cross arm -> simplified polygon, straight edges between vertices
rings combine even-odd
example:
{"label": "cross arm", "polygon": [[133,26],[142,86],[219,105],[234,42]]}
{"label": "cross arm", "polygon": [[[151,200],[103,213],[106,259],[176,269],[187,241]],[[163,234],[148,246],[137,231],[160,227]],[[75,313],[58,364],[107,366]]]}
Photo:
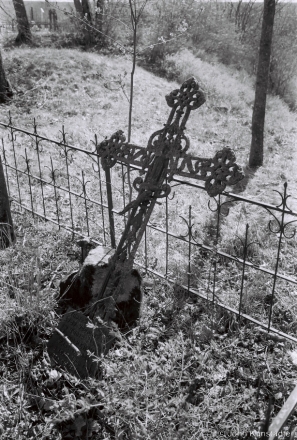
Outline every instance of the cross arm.
{"label": "cross arm", "polygon": [[102,166],[104,170],[108,168],[112,168],[118,162],[123,164],[135,166],[140,167],[144,170],[148,168],[149,162],[149,158],[148,154],[147,149],[131,143],[126,142],[126,138],[122,130],[118,130],[108,139],[106,139],[97,145],[97,152],[101,159]]}
{"label": "cross arm", "polygon": [[141,167],[143,172],[148,171],[149,175],[153,173],[153,164],[156,158],[163,158],[163,165],[167,169],[165,175],[169,183],[175,174],[205,182],[205,188],[210,196],[214,196],[224,191],[227,185],[234,185],[244,177],[240,166],[236,164],[234,152],[228,147],[224,148],[216,153],[213,158],[206,158],[196,157],[189,154],[190,140],[185,134],[186,124],[191,112],[204,105],[205,99],[204,93],[200,90],[197,80],[192,77],[185,81],[180,88],[173,91],[166,97],[167,104],[171,109],[167,122],[162,129],[155,132],[151,135],[145,148],[127,142],[124,133],[120,130],[113,134],[110,139],[106,139],[97,146],[97,151],[100,157],[104,169],[111,168],[118,162],[134,166]]}
{"label": "cross arm", "polygon": [[[228,185],[234,185],[240,181],[244,176],[240,167],[236,162],[235,154],[230,148],[226,147],[216,153],[213,158],[202,158],[185,154],[180,157],[173,155],[171,156],[167,172],[167,176],[173,173],[180,176],[197,180],[204,181],[206,190],[210,196],[215,196],[225,190]],[[147,149],[127,142],[122,130],[119,130],[108,139],[100,143],[97,150],[101,158],[103,169],[110,168],[117,163],[134,166],[141,168],[143,172],[147,170],[152,158]]]}
{"label": "cross arm", "polygon": [[[188,178],[191,178],[205,182],[205,188],[210,196],[215,196],[224,191],[227,186],[234,185],[243,179],[244,175],[240,166],[236,162],[235,154],[232,149],[226,147],[216,153],[213,158],[208,159],[187,155],[179,159],[178,163],[175,167],[175,174]],[[170,174],[170,168],[167,173]]]}

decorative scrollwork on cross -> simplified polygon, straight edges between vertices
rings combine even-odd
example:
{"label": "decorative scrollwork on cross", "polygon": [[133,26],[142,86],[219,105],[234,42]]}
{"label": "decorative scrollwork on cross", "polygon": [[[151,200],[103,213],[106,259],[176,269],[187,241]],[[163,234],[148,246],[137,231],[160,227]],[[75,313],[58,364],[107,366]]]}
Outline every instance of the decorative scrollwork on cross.
{"label": "decorative scrollwork on cross", "polygon": [[178,111],[182,111],[186,107],[189,111],[197,109],[205,103],[205,97],[203,93],[200,89],[198,83],[194,77],[191,77],[183,83],[180,88],[173,91],[165,97],[167,102],[168,106]]}
{"label": "decorative scrollwork on cross", "polygon": [[180,89],[173,90],[166,98],[167,104],[172,109],[166,123],[163,128],[153,133],[148,140],[147,149],[127,142],[122,130],[120,130],[113,134],[110,139],[106,139],[97,146],[97,153],[101,157],[102,165],[104,169],[113,167],[118,162],[140,166],[143,172],[153,164],[155,158],[162,156],[167,162],[167,182],[171,181],[174,175],[178,175],[204,181],[206,189],[209,195],[214,196],[224,191],[227,185],[234,185],[244,177],[241,168],[236,164],[234,152],[228,146],[216,153],[213,158],[206,158],[196,157],[189,154],[190,140],[185,134],[186,125],[191,111],[199,108],[205,101],[205,97],[194,77],[190,78],[181,85]]}
{"label": "decorative scrollwork on cross", "polygon": [[199,180],[205,181],[205,188],[210,196],[215,196],[224,191],[227,185],[233,185],[240,181],[243,177],[242,170],[236,163],[236,159],[233,151],[230,148],[226,147],[224,149],[216,153],[212,159],[207,159],[192,157],[188,155],[183,158],[180,165],[177,168],[177,174],[187,177],[189,176],[194,177]]}
{"label": "decorative scrollwork on cross", "polygon": [[154,195],[155,198],[162,198],[168,196],[170,193],[171,189],[170,185],[166,184],[162,184],[162,186],[159,185],[149,181],[144,181],[140,176],[135,179],[133,183],[133,187],[139,192],[144,191],[147,193],[155,194]]}
{"label": "decorative scrollwork on cross", "polygon": [[97,152],[101,159],[101,163],[104,170],[108,168],[112,168],[117,162],[122,162],[126,164],[141,166],[143,169],[148,168],[149,164],[147,158],[148,160],[148,155],[146,149],[126,142],[126,138],[122,130],[119,130],[113,134],[110,139],[107,139],[101,142],[97,147]]}
{"label": "decorative scrollwork on cross", "polygon": [[150,155],[150,162],[153,155],[155,157],[161,155],[169,159],[167,180],[170,182],[173,176],[177,171],[177,166],[179,159],[184,157],[190,146],[189,138],[185,134],[186,124],[191,111],[196,109],[205,103],[205,97],[198,84],[193,77],[184,82],[180,89],[175,90],[166,96],[167,103],[172,109],[167,122],[164,128],[153,133],[149,139],[147,149]]}

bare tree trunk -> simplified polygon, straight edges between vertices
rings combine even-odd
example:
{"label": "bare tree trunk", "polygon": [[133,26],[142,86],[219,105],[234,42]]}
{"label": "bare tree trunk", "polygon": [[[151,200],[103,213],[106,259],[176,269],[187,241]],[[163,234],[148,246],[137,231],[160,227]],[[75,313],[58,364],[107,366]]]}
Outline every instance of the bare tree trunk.
{"label": "bare tree trunk", "polygon": [[89,2],[89,0],[82,0],[82,13],[84,21],[83,27],[84,39],[86,46],[91,46],[93,42],[93,30],[91,24],[92,26],[92,15],[91,8]]}
{"label": "bare tree trunk", "polygon": [[0,103],[2,104],[7,102],[13,95],[10,85],[6,77],[4,69],[2,59],[2,55],[0,50]]}
{"label": "bare tree trunk", "polygon": [[265,113],[267,92],[269,76],[269,70],[272,40],[275,11],[275,4],[276,0],[264,0],[264,9],[259,54],[257,74],[256,84],[255,97],[252,121],[252,139],[249,160],[249,165],[252,169],[263,165],[263,149],[264,133]]}
{"label": "bare tree trunk", "polygon": [[26,11],[23,0],[13,0],[13,3],[16,15],[18,30],[18,34],[16,38],[16,43],[20,44],[25,43],[30,43],[32,40],[32,36],[28,19]]}
{"label": "bare tree trunk", "polygon": [[103,42],[103,22],[104,8],[105,4],[104,0],[97,0],[96,3],[96,24],[97,28],[100,33],[101,36],[100,37]]}
{"label": "bare tree trunk", "polygon": [[86,17],[87,20],[90,24],[92,20],[91,9],[88,0],[82,0],[82,9],[84,17]]}
{"label": "bare tree trunk", "polygon": [[82,5],[80,0],[74,0],[74,3],[76,11],[79,15],[82,15],[83,11]]}

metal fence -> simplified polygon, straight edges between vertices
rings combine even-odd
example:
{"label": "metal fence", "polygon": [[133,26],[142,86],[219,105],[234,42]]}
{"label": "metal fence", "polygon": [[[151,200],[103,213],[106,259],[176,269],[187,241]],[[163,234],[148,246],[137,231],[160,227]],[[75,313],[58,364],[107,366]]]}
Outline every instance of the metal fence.
{"label": "metal fence", "polygon": [[[226,191],[213,199],[208,196],[203,185],[176,176],[170,184],[174,191],[154,210],[134,263],[146,272],[172,283],[177,283],[189,292],[207,301],[212,311],[218,306],[235,314],[239,322],[250,321],[259,327],[296,342],[296,301],[297,287],[295,250],[296,246],[294,224],[297,219],[297,214],[288,207],[289,195],[287,185],[277,195],[280,201],[277,205],[248,198]],[[3,129],[2,146],[2,157],[10,198],[13,204],[37,217],[53,223],[60,229],[64,228],[75,237],[88,237],[95,243],[115,248],[125,225],[126,217],[118,214],[136,194],[129,183],[139,174],[140,168],[128,166],[120,161],[111,170],[103,171],[96,149],[98,145],[97,137],[85,147],[70,145],[63,126],[60,139],[54,141],[41,133],[34,122],[31,130],[15,127],[10,116],[9,121],[0,123]]]}
{"label": "metal fence", "polygon": [[[77,25],[74,19],[65,19],[51,23],[50,20],[38,21],[31,21],[30,24],[32,30],[36,32],[40,31],[67,32],[72,32],[77,31]],[[15,20],[8,21],[0,21],[0,35],[5,35],[13,33],[17,33],[17,26]]]}

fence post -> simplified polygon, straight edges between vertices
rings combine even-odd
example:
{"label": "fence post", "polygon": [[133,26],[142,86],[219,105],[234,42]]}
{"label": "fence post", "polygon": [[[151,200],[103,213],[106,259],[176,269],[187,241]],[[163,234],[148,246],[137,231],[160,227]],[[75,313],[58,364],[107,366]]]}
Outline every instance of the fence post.
{"label": "fence post", "polygon": [[8,247],[15,241],[15,237],[12,220],[10,208],[10,204],[4,173],[1,155],[0,158],[0,250]]}
{"label": "fence post", "polygon": [[110,169],[109,167],[105,167],[106,182],[107,196],[108,210],[109,218],[110,232],[111,244],[112,248],[116,248],[115,235],[114,217],[113,212],[113,202],[112,198],[111,179]]}

